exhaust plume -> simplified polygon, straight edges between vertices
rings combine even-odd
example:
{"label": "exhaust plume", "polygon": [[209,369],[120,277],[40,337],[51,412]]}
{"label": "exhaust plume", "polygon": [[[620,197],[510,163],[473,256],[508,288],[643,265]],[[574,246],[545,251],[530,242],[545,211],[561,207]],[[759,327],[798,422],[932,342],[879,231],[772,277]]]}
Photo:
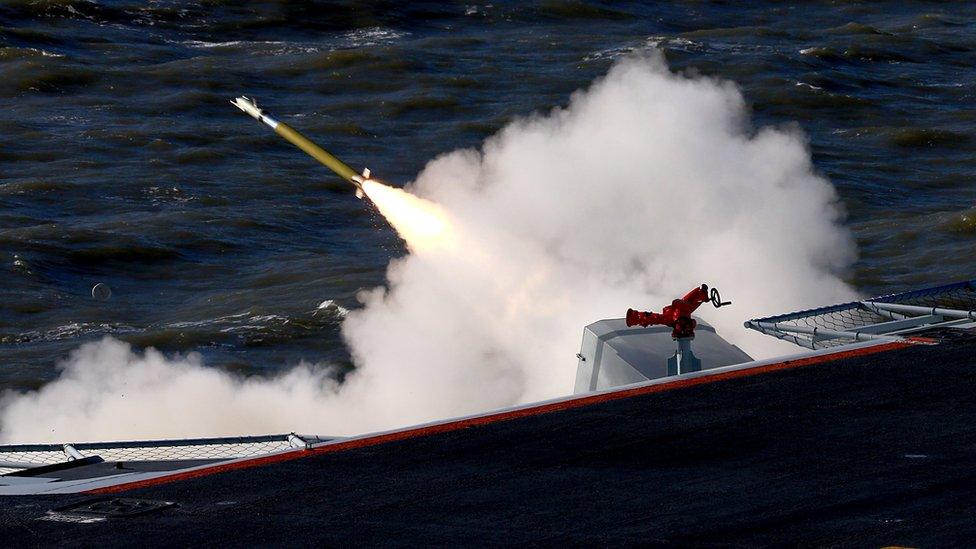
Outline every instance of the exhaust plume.
{"label": "exhaust plume", "polygon": [[394,188],[369,178],[362,183],[363,192],[369,197],[371,201],[405,241],[412,252],[417,253],[427,250],[454,247],[454,229],[451,225],[448,214],[437,204],[417,197],[401,189]]}
{"label": "exhaust plume", "polygon": [[235,434],[298,431],[328,434],[363,432],[563,395],[571,393],[582,327],[601,318],[621,317],[629,307],[658,309],[702,281],[718,288],[735,305],[719,310],[701,308],[698,313],[727,339],[759,358],[797,348],[744,329],[741,322],[752,317],[854,298],[854,293],[837,275],[855,259],[852,238],[840,225],[835,189],[814,170],[805,138],[797,128],[752,128],[744,98],[735,85],[716,79],[671,73],[659,55],[622,60],[587,90],[574,93],[567,107],[516,121],[486,141],[480,150],[459,150],[434,159],[405,191],[376,184],[365,190],[407,243],[411,254],[390,263],[387,286],[361,294],[362,308],[348,313],[342,329],[358,369],[339,387],[326,370],[303,365],[274,379],[239,379],[201,365],[195,357],[167,359],[152,350],[140,356],[112,339],[84,346],[63,365],[62,377],[33,393],[8,396],[0,405],[3,440],[23,441]]}

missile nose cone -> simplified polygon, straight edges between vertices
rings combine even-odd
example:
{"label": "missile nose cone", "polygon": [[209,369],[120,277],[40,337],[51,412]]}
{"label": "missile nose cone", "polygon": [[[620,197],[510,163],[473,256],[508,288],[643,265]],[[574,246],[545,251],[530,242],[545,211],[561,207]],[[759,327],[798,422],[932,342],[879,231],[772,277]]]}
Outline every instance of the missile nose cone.
{"label": "missile nose cone", "polygon": [[261,119],[262,111],[257,106],[255,101],[245,96],[239,96],[230,102],[241,110],[254,118],[259,120]]}
{"label": "missile nose cone", "polygon": [[273,129],[277,128],[278,122],[257,106],[256,101],[245,96],[240,96],[231,101],[232,104],[250,116]]}

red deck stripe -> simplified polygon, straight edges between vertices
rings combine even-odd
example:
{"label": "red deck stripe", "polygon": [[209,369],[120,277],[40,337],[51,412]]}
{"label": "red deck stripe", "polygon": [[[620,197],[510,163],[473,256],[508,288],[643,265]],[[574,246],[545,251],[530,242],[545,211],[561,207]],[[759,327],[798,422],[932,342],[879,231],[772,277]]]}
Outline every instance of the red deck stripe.
{"label": "red deck stripe", "polygon": [[863,356],[913,346],[911,341],[889,343],[863,348],[775,363],[766,365],[676,381],[669,383],[644,386],[503,412],[346,441],[315,448],[304,452],[298,451],[224,464],[197,470],[90,490],[87,494],[109,494],[212,475],[225,472],[273,464],[313,456],[338,452],[453,431],[530,416],[577,408],[594,404],[701,385],[842,359]]}

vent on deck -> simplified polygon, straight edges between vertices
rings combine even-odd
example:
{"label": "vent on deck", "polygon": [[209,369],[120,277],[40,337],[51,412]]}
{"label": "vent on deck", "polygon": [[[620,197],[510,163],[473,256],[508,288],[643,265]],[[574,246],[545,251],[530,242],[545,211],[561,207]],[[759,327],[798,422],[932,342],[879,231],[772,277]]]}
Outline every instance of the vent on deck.
{"label": "vent on deck", "polygon": [[128,498],[99,498],[101,499],[89,500],[51,510],[48,514],[89,518],[124,518],[156,512],[176,506],[174,502],[166,501],[157,501]]}

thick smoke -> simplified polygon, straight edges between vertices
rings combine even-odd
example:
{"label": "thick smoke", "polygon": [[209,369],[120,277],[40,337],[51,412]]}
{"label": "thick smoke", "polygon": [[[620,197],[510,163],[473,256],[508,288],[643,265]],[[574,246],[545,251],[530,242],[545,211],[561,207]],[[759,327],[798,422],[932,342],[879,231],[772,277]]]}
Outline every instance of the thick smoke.
{"label": "thick smoke", "polygon": [[144,355],[134,354],[129,345],[108,337],[99,342],[83,345],[62,364],[60,377],[34,393],[7,396],[2,403],[2,439],[6,442],[117,440],[150,437],[186,437],[249,433],[253,434],[297,431],[319,427],[323,417],[344,414],[328,396],[334,392],[336,385],[326,370],[302,365],[275,379],[241,379],[216,369],[204,367],[198,355],[167,358],[151,348]]}
{"label": "thick smoke", "polygon": [[242,380],[203,366],[193,357],[167,360],[152,350],[141,357],[111,339],[83,347],[66,362],[61,378],[34,393],[7,397],[2,406],[2,437],[17,441],[208,435],[295,431],[339,434],[379,429],[571,393],[582,327],[596,320],[621,316],[628,307],[657,309],[703,281],[720,289],[733,306],[717,310],[704,306],[699,313],[723,335],[756,357],[797,349],[741,328],[745,318],[849,299],[854,293],[836,275],[855,257],[851,237],[839,226],[835,192],[828,182],[814,171],[805,139],[796,128],[752,128],[743,96],[731,82],[671,73],[659,56],[625,59],[588,90],[575,93],[568,107],[513,123],[476,150],[459,150],[432,161],[408,190],[440,205],[451,221],[450,247],[410,246],[415,252],[390,264],[387,287],[362,294],[363,308],[349,314],[342,328],[358,368],[339,388],[325,370],[302,366],[278,378]]}
{"label": "thick smoke", "polygon": [[455,151],[431,162],[412,186],[412,192],[440,204],[452,216],[457,241],[442,253],[414,253],[391,265],[389,289],[365,295],[366,307],[349,315],[343,330],[360,366],[394,394],[399,387],[458,411],[539,399],[571,392],[582,327],[595,320],[622,316],[628,307],[659,308],[703,281],[720,288],[735,305],[717,311],[707,306],[699,312],[726,337],[757,357],[797,348],[744,329],[741,322],[754,316],[852,298],[854,293],[835,274],[854,258],[851,236],[839,226],[834,188],[813,170],[805,138],[795,129],[751,129],[742,93],[731,83],[670,73],[660,56],[625,60],[587,91],[576,93],[567,108],[516,122],[487,141],[481,151]]}

